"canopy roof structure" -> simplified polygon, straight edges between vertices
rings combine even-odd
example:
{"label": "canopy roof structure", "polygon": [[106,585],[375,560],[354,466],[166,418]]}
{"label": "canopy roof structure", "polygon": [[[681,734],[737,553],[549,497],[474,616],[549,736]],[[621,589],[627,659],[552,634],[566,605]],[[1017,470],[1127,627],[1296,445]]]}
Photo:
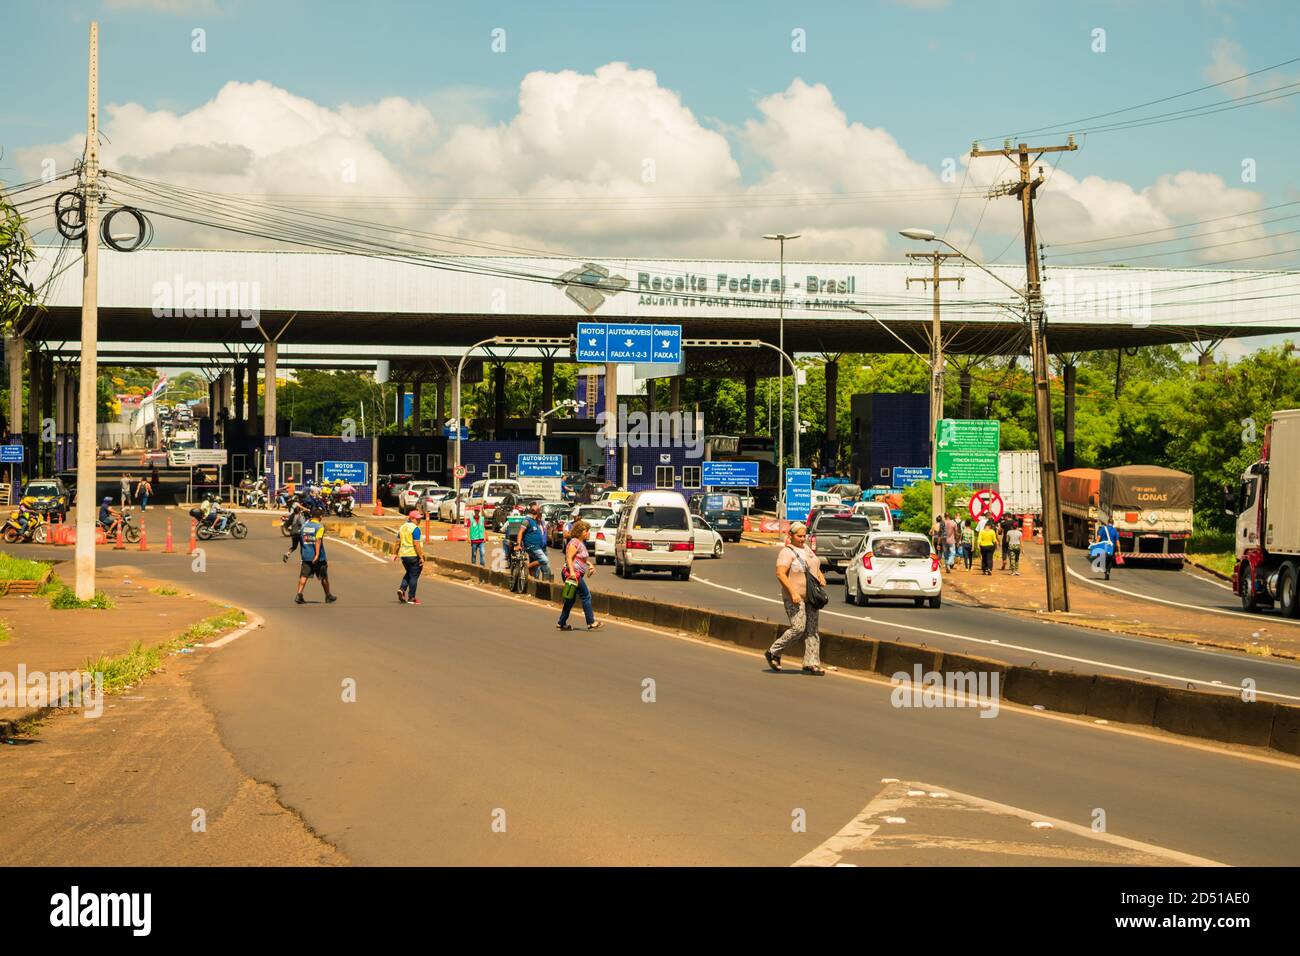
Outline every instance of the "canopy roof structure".
{"label": "canopy roof structure", "polygon": [[[300,360],[360,365],[377,358],[400,359],[402,348],[416,349],[413,359],[452,355],[492,335],[569,336],[581,321],[681,324],[684,338],[779,339],[780,268],[771,261],[648,259],[573,260],[501,257],[392,258],[312,252],[146,249],[133,253],[101,252],[99,271],[99,337],[126,358],[135,342],[143,359],[164,344],[175,365],[277,340],[290,362],[294,346],[313,346]],[[1227,338],[1300,331],[1296,272],[1080,267],[1048,269],[1043,287],[1050,351],[1060,353],[1167,343],[1203,345]],[[928,351],[932,293],[905,280],[929,274],[911,263],[786,262],[784,334],[787,349],[799,353]],[[946,353],[988,355],[1025,351],[1024,300],[977,268],[954,261],[943,270],[964,280],[943,286],[941,313]],[[46,310],[20,333],[75,355],[80,325],[81,273],[71,267],[51,277]],[[730,374],[755,364],[774,365],[768,350],[718,351],[687,350],[687,374]],[[1024,266],[993,266],[992,271],[1014,288],[1024,287]],[[55,269],[57,247],[39,248],[37,283]],[[535,360],[545,353],[517,351],[504,360]]]}

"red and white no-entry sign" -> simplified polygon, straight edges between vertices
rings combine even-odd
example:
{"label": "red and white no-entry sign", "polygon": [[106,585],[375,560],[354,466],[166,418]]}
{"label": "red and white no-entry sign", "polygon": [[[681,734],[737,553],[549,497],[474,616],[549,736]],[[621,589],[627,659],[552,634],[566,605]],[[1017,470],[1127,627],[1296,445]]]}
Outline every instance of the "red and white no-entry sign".
{"label": "red and white no-entry sign", "polygon": [[986,515],[994,522],[1001,520],[1004,512],[1004,501],[996,491],[984,490],[973,495],[968,505],[968,509],[974,520],[978,521],[980,517]]}

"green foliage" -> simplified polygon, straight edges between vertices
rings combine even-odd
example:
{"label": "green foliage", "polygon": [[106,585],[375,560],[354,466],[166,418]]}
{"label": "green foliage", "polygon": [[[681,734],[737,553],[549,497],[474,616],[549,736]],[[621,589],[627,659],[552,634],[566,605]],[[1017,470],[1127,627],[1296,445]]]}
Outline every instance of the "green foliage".
{"label": "green foliage", "polygon": [[39,294],[28,278],[28,271],[35,258],[35,251],[24,225],[22,217],[10,203],[0,195],[0,325],[7,334],[25,310],[38,305]]}
{"label": "green foliage", "polygon": [[6,553],[0,552],[0,580],[16,580],[39,581],[44,579],[50,568],[50,564],[46,562],[35,561],[19,558]]}
{"label": "green foliage", "polygon": [[60,586],[55,591],[49,605],[52,609],[86,609],[91,608],[105,610],[114,608],[115,604],[103,591],[97,590],[91,599],[84,601],[78,599],[73,589],[60,582]]}

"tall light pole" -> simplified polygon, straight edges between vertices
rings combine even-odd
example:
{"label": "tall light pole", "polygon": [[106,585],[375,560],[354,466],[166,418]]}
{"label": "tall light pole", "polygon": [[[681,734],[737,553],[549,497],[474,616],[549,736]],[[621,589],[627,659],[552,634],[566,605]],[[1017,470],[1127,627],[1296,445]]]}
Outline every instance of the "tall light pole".
{"label": "tall light pole", "polygon": [[[779,242],[780,286],[778,303],[779,317],[779,336],[778,349],[784,356],[784,301],[786,289],[784,270],[784,242],[800,238],[801,234],[776,234],[764,234],[763,239]],[[778,472],[778,503],[781,499],[784,483],[784,364],[779,362],[778,442],[777,464]],[[794,435],[794,467],[799,467],[799,421],[796,407]],[[792,363],[792,376],[797,374]]]}

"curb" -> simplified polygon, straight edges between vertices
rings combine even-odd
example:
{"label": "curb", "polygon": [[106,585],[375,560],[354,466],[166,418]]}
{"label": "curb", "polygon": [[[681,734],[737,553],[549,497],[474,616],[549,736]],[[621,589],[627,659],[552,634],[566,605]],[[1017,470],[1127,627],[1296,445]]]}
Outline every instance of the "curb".
{"label": "curb", "polygon": [[[1300,757],[1300,706],[1266,702],[1245,702],[1237,695],[1170,687],[1149,681],[1110,675],[1093,675],[1013,665],[1003,661],[943,651],[929,647],[828,632],[821,633],[822,663],[891,678],[901,672],[910,678],[918,665],[923,673],[984,672],[998,674],[1001,699],[1044,710],[1156,728],[1181,736],[1270,749]],[[781,623],[615,593],[592,594],[595,612],[745,647],[764,650],[785,627]],[[509,577],[503,573],[433,555],[428,559],[437,574],[462,580],[474,580],[509,589]],[[542,601],[558,603],[560,589],[550,582],[530,580],[527,594]],[[386,553],[395,553],[396,544],[359,531],[355,539]]]}
{"label": "curb", "polygon": [[1232,582],[1232,576],[1223,573],[1215,569],[1185,557],[1185,562],[1203,572],[1226,582]]}

